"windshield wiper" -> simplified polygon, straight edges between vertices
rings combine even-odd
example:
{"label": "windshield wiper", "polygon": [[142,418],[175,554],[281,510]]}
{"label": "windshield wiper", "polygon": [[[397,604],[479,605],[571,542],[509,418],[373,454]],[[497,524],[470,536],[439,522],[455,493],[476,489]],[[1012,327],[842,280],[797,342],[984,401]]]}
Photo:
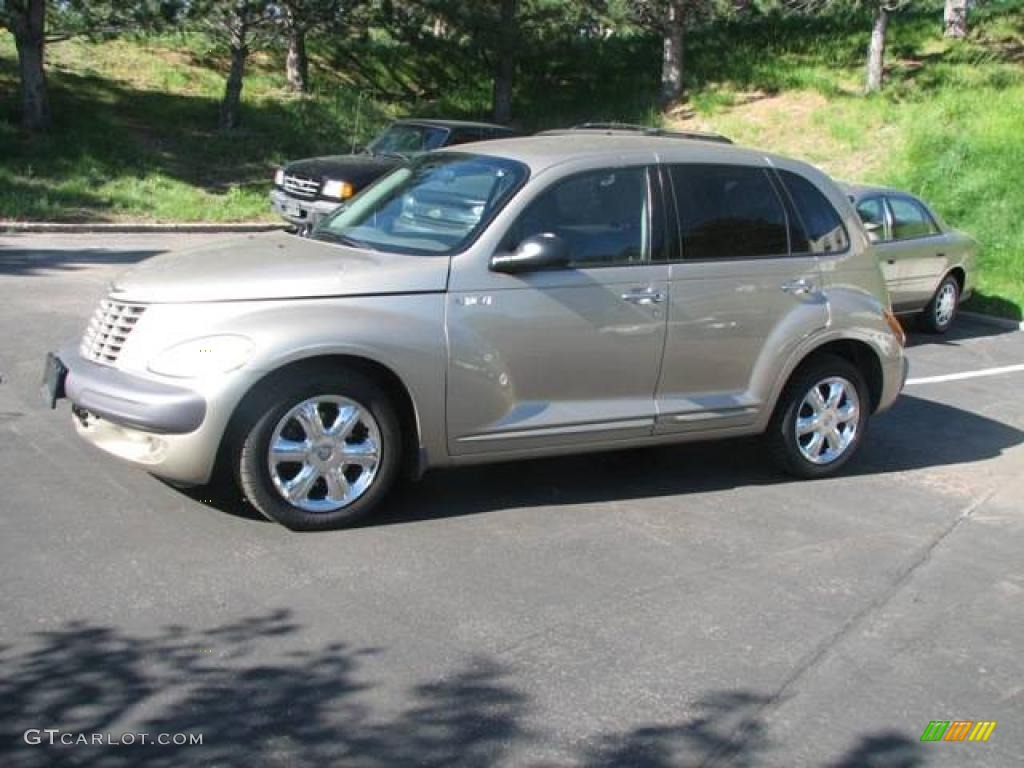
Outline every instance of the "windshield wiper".
{"label": "windshield wiper", "polygon": [[314,231],[313,238],[327,240],[350,247],[355,248],[373,251],[379,250],[367,242],[353,238],[348,236],[335,233],[328,230]]}
{"label": "windshield wiper", "polygon": [[390,157],[408,161],[409,155],[396,151],[389,151],[375,150],[368,153],[374,157]]}

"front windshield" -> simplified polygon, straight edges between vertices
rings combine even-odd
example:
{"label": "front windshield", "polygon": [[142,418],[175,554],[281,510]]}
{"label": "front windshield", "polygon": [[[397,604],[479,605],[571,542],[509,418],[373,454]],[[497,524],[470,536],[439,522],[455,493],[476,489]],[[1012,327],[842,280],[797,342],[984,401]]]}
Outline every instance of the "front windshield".
{"label": "front windshield", "polygon": [[457,252],[469,244],[492,216],[506,203],[526,179],[529,170],[519,162],[493,157],[446,152],[422,157],[392,172],[357,196],[346,206],[327,217],[314,233],[314,237],[356,247],[398,253],[429,255],[445,255]]}
{"label": "front windshield", "polygon": [[448,133],[447,129],[430,126],[400,123],[391,126],[367,147],[367,151],[374,155],[401,155],[406,156],[426,152],[437,148],[443,145]]}

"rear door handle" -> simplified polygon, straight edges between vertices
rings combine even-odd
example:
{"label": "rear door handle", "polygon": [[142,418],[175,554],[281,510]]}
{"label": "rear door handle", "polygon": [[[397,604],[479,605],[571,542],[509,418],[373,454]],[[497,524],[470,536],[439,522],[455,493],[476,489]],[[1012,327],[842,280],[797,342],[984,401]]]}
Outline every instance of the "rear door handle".
{"label": "rear door handle", "polygon": [[787,282],[781,285],[781,291],[795,295],[806,295],[812,293],[815,289],[814,283],[804,277],[799,279]]}
{"label": "rear door handle", "polygon": [[665,299],[665,294],[661,291],[651,288],[645,289],[637,289],[626,292],[621,295],[622,299],[628,302],[640,305],[646,305],[662,303]]}

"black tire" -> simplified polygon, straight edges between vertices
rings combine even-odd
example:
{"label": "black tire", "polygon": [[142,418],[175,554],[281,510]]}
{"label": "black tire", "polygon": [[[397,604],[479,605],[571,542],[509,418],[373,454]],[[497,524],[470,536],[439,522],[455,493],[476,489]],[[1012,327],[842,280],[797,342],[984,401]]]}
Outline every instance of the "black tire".
{"label": "black tire", "polygon": [[[960,285],[956,278],[948,274],[939,285],[935,293],[929,303],[919,315],[919,324],[924,331],[934,334],[945,334],[953,324],[959,304],[960,296]],[[946,316],[940,317],[940,298],[944,293],[952,290],[953,302],[952,312]]]}
{"label": "black tire", "polygon": [[[783,471],[798,478],[810,479],[833,475],[854,456],[864,436],[871,403],[864,377],[859,368],[842,358],[830,355],[823,355],[811,359],[799,367],[790,378],[777,405],[765,436],[772,458]],[[856,419],[851,419],[855,426],[852,438],[841,455],[826,463],[815,463],[804,456],[796,430],[804,400],[811,392],[812,388],[832,378],[842,379],[851,384],[859,401]]]}
{"label": "black tire", "polygon": [[[346,526],[369,515],[393,486],[400,469],[402,443],[399,422],[395,409],[381,388],[374,381],[358,371],[350,369],[295,371],[294,376],[282,375],[265,382],[243,405],[238,427],[235,431],[234,460],[239,486],[249,502],[266,517],[296,531],[320,531]],[[289,502],[275,487],[268,462],[271,439],[280,421],[296,405],[320,396],[343,397],[359,405],[372,415],[379,433],[378,459],[375,477],[363,493],[346,506],[330,511],[311,512]]]}

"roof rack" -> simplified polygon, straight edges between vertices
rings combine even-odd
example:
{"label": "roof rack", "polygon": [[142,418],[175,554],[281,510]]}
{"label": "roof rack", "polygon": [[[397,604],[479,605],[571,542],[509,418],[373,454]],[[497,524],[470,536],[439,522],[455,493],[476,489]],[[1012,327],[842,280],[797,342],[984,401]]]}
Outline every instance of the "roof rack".
{"label": "roof rack", "polygon": [[579,131],[586,131],[599,132],[608,135],[629,134],[691,140],[706,141],[718,143],[733,144],[732,140],[720,134],[696,131],[673,131],[651,126],[617,122],[585,122],[566,129],[561,129],[546,131],[539,135],[564,135]]}

